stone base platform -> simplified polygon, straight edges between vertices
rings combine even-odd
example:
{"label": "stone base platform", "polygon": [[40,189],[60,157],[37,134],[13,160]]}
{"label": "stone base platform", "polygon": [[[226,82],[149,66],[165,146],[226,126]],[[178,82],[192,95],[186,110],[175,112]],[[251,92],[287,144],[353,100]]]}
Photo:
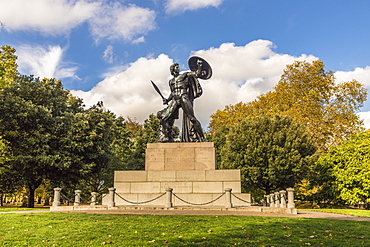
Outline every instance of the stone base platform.
{"label": "stone base platform", "polygon": [[56,206],[50,207],[50,211],[56,212],[77,211],[97,211],[113,213],[125,213],[126,210],[129,213],[134,213],[140,214],[141,212],[154,214],[162,212],[166,212],[166,214],[185,214],[203,214],[203,213],[194,213],[197,212],[203,212],[205,214],[216,215],[220,212],[229,212],[229,214],[241,214],[251,212],[269,213],[276,214],[297,214],[297,208],[286,208],[264,207],[257,206],[243,207],[235,207],[231,208],[219,207],[176,207],[168,208],[161,206],[145,206],[123,206],[109,207],[105,205],[97,205],[93,206],[87,205],[83,205],[81,206]]}

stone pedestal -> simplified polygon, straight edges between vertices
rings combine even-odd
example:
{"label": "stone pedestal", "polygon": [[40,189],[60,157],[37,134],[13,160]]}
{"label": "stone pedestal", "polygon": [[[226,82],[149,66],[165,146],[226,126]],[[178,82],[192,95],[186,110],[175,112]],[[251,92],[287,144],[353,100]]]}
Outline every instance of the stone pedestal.
{"label": "stone pedestal", "polygon": [[145,171],[154,170],[215,170],[216,166],[215,157],[215,151],[213,142],[202,142],[198,143],[147,143],[145,166]]}
{"label": "stone pedestal", "polygon": [[[250,202],[250,194],[241,194],[241,189],[240,170],[216,170],[215,153],[214,144],[211,142],[204,142],[200,143],[151,143],[147,145],[146,156],[145,171],[115,171],[114,180],[114,187],[120,196],[132,202],[140,202],[147,201],[160,195],[166,192],[166,189],[172,188],[172,192],[188,202],[200,204],[213,200],[219,196],[227,189],[231,189],[232,193],[245,201]],[[164,196],[159,199],[144,205],[163,205],[167,202]],[[171,203],[175,206],[190,206],[174,197]],[[214,206],[224,206],[226,202],[224,197],[209,205]],[[232,206],[249,206],[251,203],[246,203],[239,200],[234,200]],[[116,198],[116,205],[133,205],[119,198]]]}

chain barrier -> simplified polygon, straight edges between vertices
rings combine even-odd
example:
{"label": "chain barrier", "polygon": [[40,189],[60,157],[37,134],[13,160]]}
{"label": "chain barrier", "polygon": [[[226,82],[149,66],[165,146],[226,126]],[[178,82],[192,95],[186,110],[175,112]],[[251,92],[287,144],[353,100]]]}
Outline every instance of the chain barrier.
{"label": "chain barrier", "polygon": [[[84,203],[85,202],[80,194],[80,204]],[[87,201],[86,202],[87,204]]]}
{"label": "chain barrier", "polygon": [[167,193],[164,193],[155,198],[151,199],[147,201],[141,202],[133,202],[126,199],[121,196],[117,193],[115,192],[116,195],[123,200],[128,203],[133,204],[142,204],[149,203],[158,199],[165,195]]}
{"label": "chain barrier", "polygon": [[184,200],[178,196],[174,193],[173,192],[174,197],[175,197],[181,201],[188,204],[197,206],[210,204],[218,200],[224,195],[225,195],[225,192],[220,195],[220,196],[213,200],[209,202],[197,204],[198,203],[192,203]]}
{"label": "chain barrier", "polygon": [[69,202],[71,203],[75,203],[75,201],[69,198],[61,192],[60,193],[60,194],[62,197],[63,198]]}
{"label": "chain barrier", "polygon": [[234,197],[241,201],[246,203],[251,204],[251,202],[246,201],[243,199],[237,196],[233,193],[231,193]]}

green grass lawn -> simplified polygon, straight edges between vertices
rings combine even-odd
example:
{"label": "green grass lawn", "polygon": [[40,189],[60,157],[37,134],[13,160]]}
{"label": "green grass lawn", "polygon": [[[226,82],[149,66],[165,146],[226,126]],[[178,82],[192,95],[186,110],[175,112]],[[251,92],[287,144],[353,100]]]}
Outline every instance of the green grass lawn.
{"label": "green grass lawn", "polygon": [[38,206],[34,208],[26,208],[18,206],[12,206],[6,205],[2,207],[0,207],[0,212],[9,211],[16,211],[33,210],[47,210],[51,207]]}
{"label": "green grass lawn", "polygon": [[0,245],[9,246],[100,246],[104,245],[121,246],[231,246],[235,245],[246,246],[370,246],[370,222],[338,220],[272,217],[240,216],[221,216],[151,215],[125,215],[121,214],[107,215],[72,213],[48,213],[26,214],[0,214]]}
{"label": "green grass lawn", "polygon": [[316,211],[323,212],[340,214],[351,215],[361,217],[370,217],[370,210],[349,209],[348,209],[301,209],[303,210],[312,211]]}

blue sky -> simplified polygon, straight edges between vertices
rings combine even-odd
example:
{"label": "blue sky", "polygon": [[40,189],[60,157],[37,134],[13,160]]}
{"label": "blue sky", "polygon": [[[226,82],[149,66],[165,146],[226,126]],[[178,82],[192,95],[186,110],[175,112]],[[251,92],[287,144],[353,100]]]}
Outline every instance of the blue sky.
{"label": "blue sky", "polygon": [[[370,88],[370,0],[347,1],[343,0],[201,0],[123,0],[119,1],[103,0],[96,1],[82,0],[0,0],[0,45],[11,45],[17,49],[19,68],[21,73],[61,79],[65,87],[84,100],[88,106],[102,99],[106,107],[119,115],[143,120],[163,107],[160,99],[150,84],[150,80],[154,80],[166,96],[169,92],[167,82],[170,77],[168,67],[174,62],[178,62],[183,70],[187,70],[187,60],[192,55],[202,56],[210,63],[214,71],[213,78],[201,82],[205,94],[195,102],[196,114],[204,126],[208,127],[209,115],[227,105],[242,101],[247,102],[270,90],[276,85],[285,66],[297,60],[323,60],[328,70],[336,71],[337,81],[356,79]],[[363,119],[370,119],[370,103],[366,102],[360,113]]]}

